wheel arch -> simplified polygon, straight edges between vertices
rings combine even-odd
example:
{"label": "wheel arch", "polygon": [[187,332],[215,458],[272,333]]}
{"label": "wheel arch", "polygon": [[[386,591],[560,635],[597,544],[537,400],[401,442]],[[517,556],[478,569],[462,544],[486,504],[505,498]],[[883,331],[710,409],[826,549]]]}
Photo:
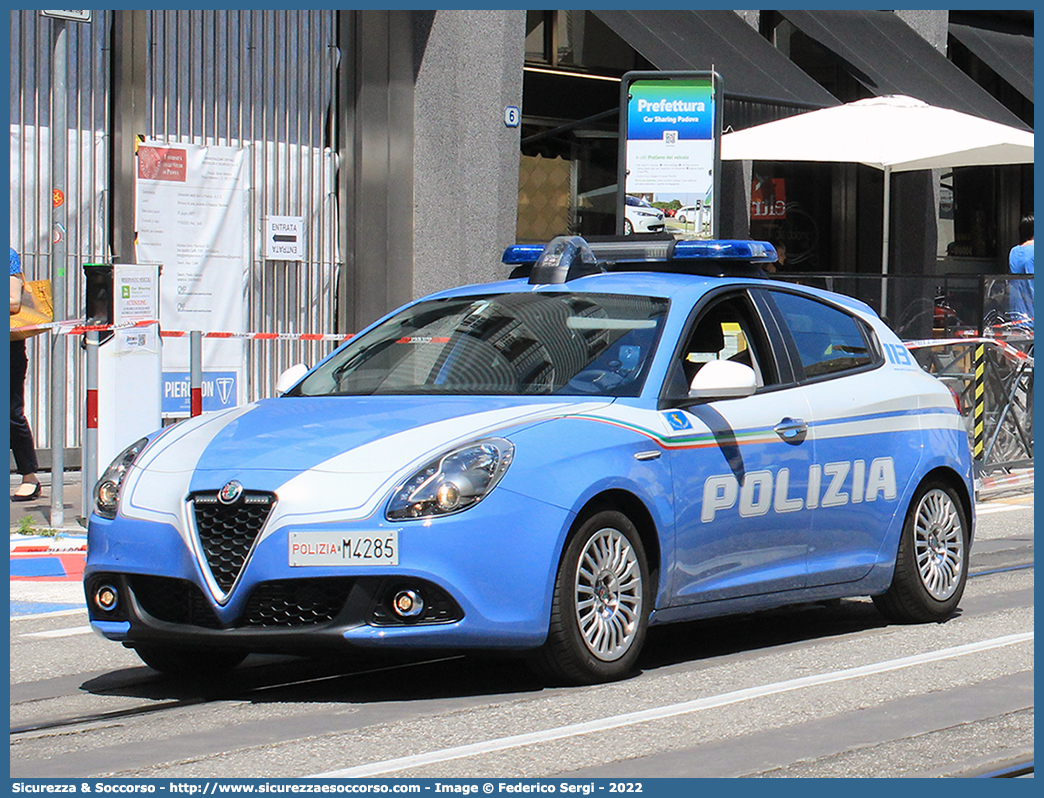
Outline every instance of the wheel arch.
{"label": "wheel arch", "polygon": [[652,515],[640,498],[629,491],[621,489],[607,489],[590,498],[580,510],[571,526],[568,537],[570,539],[587,519],[602,510],[615,510],[627,516],[636,527],[645,551],[651,579],[659,594],[663,569],[661,562],[662,554],[658,532]]}
{"label": "wheel arch", "polygon": [[960,501],[969,525],[969,544],[974,538],[974,498],[969,492],[967,484],[960,474],[951,468],[940,466],[927,473],[920,481],[914,492],[915,496],[922,486],[931,481],[939,481],[955,490]]}

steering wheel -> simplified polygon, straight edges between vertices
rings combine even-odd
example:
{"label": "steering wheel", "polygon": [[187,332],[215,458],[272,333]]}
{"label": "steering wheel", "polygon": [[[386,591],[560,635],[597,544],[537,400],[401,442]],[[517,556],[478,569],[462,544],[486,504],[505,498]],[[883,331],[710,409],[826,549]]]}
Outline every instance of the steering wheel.
{"label": "steering wheel", "polygon": [[625,379],[615,372],[607,369],[591,368],[580,372],[569,381],[568,386],[584,393],[602,395],[619,385]]}

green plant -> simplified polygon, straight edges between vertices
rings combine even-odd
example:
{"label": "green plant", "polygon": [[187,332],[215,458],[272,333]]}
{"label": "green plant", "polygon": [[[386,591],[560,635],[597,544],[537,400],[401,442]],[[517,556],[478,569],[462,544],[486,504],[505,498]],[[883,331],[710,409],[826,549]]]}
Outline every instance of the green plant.
{"label": "green plant", "polygon": [[60,530],[49,528],[37,529],[31,516],[27,515],[18,522],[17,533],[24,535],[31,536],[50,537],[58,539],[64,536]]}

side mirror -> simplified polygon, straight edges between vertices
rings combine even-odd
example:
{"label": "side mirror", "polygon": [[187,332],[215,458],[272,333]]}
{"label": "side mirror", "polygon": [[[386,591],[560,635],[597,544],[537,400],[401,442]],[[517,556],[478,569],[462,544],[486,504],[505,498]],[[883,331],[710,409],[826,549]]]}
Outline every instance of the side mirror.
{"label": "side mirror", "polygon": [[742,398],[753,394],[757,386],[757,377],[755,371],[747,365],[725,360],[713,360],[703,365],[695,375],[690,385],[689,397],[694,399],[709,400]]}
{"label": "side mirror", "polygon": [[278,394],[283,394],[288,391],[308,373],[309,367],[301,362],[290,367],[281,374],[276,382],[275,389]]}

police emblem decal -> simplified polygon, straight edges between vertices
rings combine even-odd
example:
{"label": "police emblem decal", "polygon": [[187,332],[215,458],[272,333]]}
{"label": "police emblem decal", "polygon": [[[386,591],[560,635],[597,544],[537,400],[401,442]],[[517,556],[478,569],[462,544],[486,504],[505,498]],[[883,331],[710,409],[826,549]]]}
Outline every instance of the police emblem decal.
{"label": "police emblem decal", "polygon": [[678,411],[672,411],[663,414],[674,431],[679,431],[692,429],[692,425],[683,412]]}

